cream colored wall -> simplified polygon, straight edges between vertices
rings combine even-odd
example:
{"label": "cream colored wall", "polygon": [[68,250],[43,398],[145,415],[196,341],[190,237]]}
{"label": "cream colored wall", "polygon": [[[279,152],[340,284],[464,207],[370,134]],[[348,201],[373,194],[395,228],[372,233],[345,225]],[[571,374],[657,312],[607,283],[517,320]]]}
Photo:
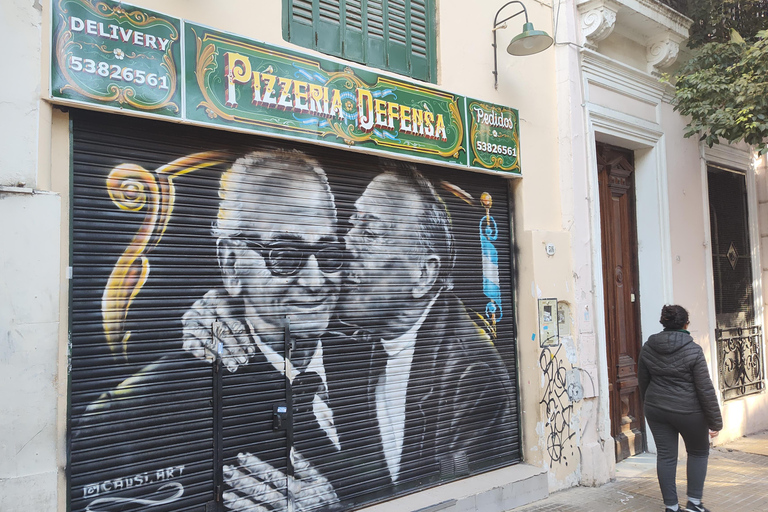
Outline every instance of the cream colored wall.
{"label": "cream colored wall", "polygon": [[42,7],[39,3],[20,0],[9,0],[0,3],[0,42],[3,48],[9,49],[3,59],[3,80],[0,80],[0,135],[5,143],[0,154],[0,186],[27,187],[34,188],[36,184],[37,159],[37,134],[41,84],[38,80],[41,58],[41,49]]}
{"label": "cream colored wall", "polygon": [[226,2],[212,2],[196,0],[136,0],[131,4],[173,16],[246,37],[287,47],[299,48],[282,40],[282,0],[226,0]]}
{"label": "cream colored wall", "polygon": [[572,241],[573,279],[572,283],[574,300],[571,304],[571,331],[576,350],[576,362],[569,365],[579,368],[584,395],[576,415],[574,425],[580,458],[578,466],[570,477],[562,480],[555,488],[563,488],[576,477],[581,485],[601,485],[615,476],[613,440],[610,436],[610,421],[604,346],[600,346],[596,328],[596,311],[597,297],[602,294],[602,289],[594,285],[593,273],[594,259],[601,249],[599,240],[594,237],[594,227],[590,220],[595,204],[591,198],[594,185],[589,164],[595,146],[588,143],[587,122],[581,56],[581,22],[576,15],[572,0],[556,0],[555,5],[558,30],[556,37],[557,68],[558,148],[563,229],[567,231]]}
{"label": "cream colored wall", "polygon": [[45,172],[40,167],[38,155],[41,121],[51,112],[40,100],[41,82],[40,78],[43,16],[40,2],[11,0],[0,3],[0,43],[6,50],[3,61],[3,78],[0,82],[0,138],[3,142],[0,157],[0,318],[0,428],[4,438],[0,446],[0,510],[56,510],[59,452],[57,394],[63,381],[58,367],[60,314],[59,299],[61,216],[61,198],[49,190]]}
{"label": "cream colored wall", "polygon": [[637,69],[646,70],[647,62],[645,55],[645,49],[644,47],[629,39],[620,33],[614,32],[600,43],[600,49],[602,53],[611,58],[625,63]]}
{"label": "cream colored wall", "polygon": [[57,459],[58,452],[56,399],[61,377],[57,367],[59,315],[58,291],[60,219],[60,198],[55,194],[43,192],[28,193],[9,193],[0,189],[0,236],[3,246],[0,257],[0,376],[1,389],[0,398],[0,429],[3,433],[3,441],[0,445],[0,510],[22,510],[21,504],[29,510],[54,510],[56,501]]}
{"label": "cream colored wall", "polygon": [[[627,36],[637,39],[639,34],[626,32],[632,18],[631,5],[623,3],[615,25],[609,23],[611,35],[600,41],[597,49],[581,49],[584,78],[584,105],[587,117],[586,129],[572,129],[572,136],[582,132],[588,155],[582,160],[574,160],[574,224],[593,227],[592,231],[582,227],[579,232],[591,241],[592,259],[574,256],[578,273],[593,276],[593,281],[577,279],[577,296],[582,307],[594,307],[597,351],[603,385],[607,385],[604,323],[600,242],[599,199],[595,184],[597,169],[594,152],[595,139],[632,150],[635,156],[641,322],[643,340],[661,328],[658,322],[659,310],[664,303],[681,303],[691,310],[694,335],[709,357],[713,358],[710,316],[711,302],[706,289],[712,284],[707,272],[710,257],[705,243],[708,238],[708,219],[699,146],[696,140],[682,138],[685,122],[673,111],[663,86],[649,72],[651,68],[646,47],[631,40]],[[577,205],[584,196],[593,206],[587,211]],[[586,354],[584,343],[587,338],[583,332],[581,356]],[[587,243],[578,242],[574,246],[586,248]],[[586,182],[586,186],[577,182],[580,177]],[[651,437],[648,447],[655,448]],[[607,396],[607,388],[603,387],[603,396]],[[575,24],[581,20],[577,14]],[[562,0],[565,5],[574,3]]]}
{"label": "cream colored wall", "polygon": [[[548,470],[550,492],[580,482],[582,459],[580,449],[584,436],[596,438],[594,418],[582,415],[583,401],[571,403],[564,389],[558,389],[559,399],[549,405],[555,417],[547,418],[546,407],[554,389],[551,377],[554,367],[570,370],[584,364],[579,357],[579,332],[574,309],[569,319],[572,335],[561,340],[561,349],[542,350],[539,343],[538,298],[556,298],[575,308],[571,233],[565,226],[563,204],[572,205],[563,195],[563,173],[570,173],[570,166],[562,167],[558,150],[559,114],[556,98],[558,83],[556,48],[552,47],[542,53],[525,57],[512,57],[505,52],[507,44],[522,28],[522,15],[509,21],[506,28],[497,31],[498,89],[494,90],[492,38],[491,30],[495,13],[505,3],[486,0],[474,2],[471,9],[461,0],[444,0],[439,3],[439,86],[457,93],[517,108],[520,116],[521,163],[523,178],[512,182],[516,246],[518,251],[516,312],[518,324],[518,351],[524,457],[526,462]],[[553,2],[526,1],[528,15],[535,28],[553,34]],[[500,20],[518,10],[514,4],[501,12]],[[555,246],[555,254],[548,257],[544,248],[549,242]],[[590,377],[582,375],[582,383],[589,382]],[[553,441],[562,435],[562,443]]]}
{"label": "cream colored wall", "polygon": [[[507,44],[522,28],[522,15],[509,21],[506,29],[497,30],[498,58],[498,90],[494,90],[492,38],[491,30],[495,13],[505,3],[486,0],[475,2],[469,10],[466,3],[458,0],[444,0],[439,3],[439,86],[457,93],[517,108],[520,116],[521,163],[523,178],[512,183],[515,206],[514,217],[516,244],[518,251],[516,312],[518,324],[518,350],[524,458],[526,462],[548,470],[550,491],[578,484],[581,478],[581,444],[584,436],[595,438],[595,434],[584,433],[583,425],[594,432],[596,421],[591,421],[581,414],[583,402],[570,402],[564,389],[558,389],[559,399],[550,403],[554,389],[551,377],[554,367],[572,370],[583,362],[578,356],[578,329],[575,310],[569,319],[572,335],[562,339],[561,349],[541,350],[539,343],[538,298],[556,298],[574,307],[575,303],[571,235],[563,221],[562,171],[570,172],[569,168],[562,169],[558,151],[558,123],[556,47],[528,57],[512,57],[505,52]],[[525,2],[530,20],[537,29],[553,34],[553,10],[550,2]],[[500,19],[515,13],[518,9],[513,5],[501,12]],[[555,254],[548,257],[544,248],[549,242],[555,246]],[[555,416],[548,419],[546,412],[547,402]],[[582,382],[587,382],[590,377],[584,376]]]}
{"label": "cream colored wall", "polygon": [[[704,201],[707,193],[706,183],[702,178],[702,165],[699,146],[695,138],[684,139],[683,134],[685,120],[673,112],[671,104],[663,103],[662,108],[662,123],[666,139],[666,156],[668,172],[668,190],[670,225],[669,229],[672,253],[673,302],[687,308],[690,316],[690,330],[694,338],[703,348],[708,361],[712,361],[714,355],[711,350],[709,307],[709,289],[712,284],[708,277],[708,268],[711,264],[707,235],[709,218],[707,205]],[[658,314],[663,304],[655,304]],[[657,329],[661,331],[661,326],[657,323]]]}
{"label": "cream colored wall", "polygon": [[[763,287],[764,291],[768,286],[768,155],[764,155],[756,158],[754,163],[756,178],[756,187],[758,207],[757,215],[758,219],[761,255],[760,264]],[[764,330],[768,325],[768,298],[764,292],[762,304],[763,304],[763,322]],[[764,362],[768,361],[768,355],[764,357]],[[768,419],[766,421],[762,423],[768,423]],[[764,340],[766,335],[764,331]]]}

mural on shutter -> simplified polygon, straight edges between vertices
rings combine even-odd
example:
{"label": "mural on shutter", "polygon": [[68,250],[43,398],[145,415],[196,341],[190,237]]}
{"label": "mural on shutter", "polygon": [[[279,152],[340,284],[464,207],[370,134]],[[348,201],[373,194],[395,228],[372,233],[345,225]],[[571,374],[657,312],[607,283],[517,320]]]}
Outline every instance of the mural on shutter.
{"label": "mural on shutter", "polygon": [[74,126],[71,437],[69,475],[71,511],[140,510],[256,509],[305,511],[344,510],[516,462],[520,459],[513,317],[508,183],[501,178],[451,169],[405,164],[367,156],[244,135],[73,111]]}
{"label": "mural on shutter", "polygon": [[374,67],[385,69],[426,81],[435,81],[436,65],[434,53],[435,37],[433,0],[284,0],[284,36],[290,42]]}

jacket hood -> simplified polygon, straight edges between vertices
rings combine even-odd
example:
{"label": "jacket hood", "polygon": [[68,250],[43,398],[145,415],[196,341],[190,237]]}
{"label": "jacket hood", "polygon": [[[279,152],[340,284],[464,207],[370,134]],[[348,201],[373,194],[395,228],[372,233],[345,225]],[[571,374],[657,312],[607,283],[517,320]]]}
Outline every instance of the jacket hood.
{"label": "jacket hood", "polygon": [[685,332],[679,331],[663,331],[649,337],[646,343],[648,346],[656,352],[662,354],[670,354],[680,349],[689,343],[693,342],[693,339],[691,335]]}

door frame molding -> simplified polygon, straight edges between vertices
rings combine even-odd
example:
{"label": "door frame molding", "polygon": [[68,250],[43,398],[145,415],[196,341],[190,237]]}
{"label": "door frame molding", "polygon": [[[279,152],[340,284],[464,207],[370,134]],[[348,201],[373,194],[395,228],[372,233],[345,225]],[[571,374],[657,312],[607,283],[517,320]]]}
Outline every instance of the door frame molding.
{"label": "door frame molding", "polygon": [[[642,220],[636,218],[638,242],[638,276],[641,305],[640,316],[641,344],[651,332],[657,331],[658,311],[643,308],[641,304],[668,303],[672,298],[672,263],[665,140],[664,134],[659,124],[588,102],[585,106],[588,137],[587,157],[590,204],[590,224],[592,260],[592,277],[595,301],[594,316],[599,360],[599,378],[601,389],[608,389],[609,382],[607,363],[607,339],[605,323],[603,280],[603,261],[601,250],[602,230],[600,224],[600,213],[596,142],[603,142],[628,149],[635,153],[635,187],[636,203],[645,205]],[[600,406],[606,411],[604,427],[610,438],[610,403],[607,393],[601,393]],[[655,443],[652,436],[646,436],[649,451],[655,452]],[[661,278],[652,282],[641,279],[642,275],[657,275]]]}

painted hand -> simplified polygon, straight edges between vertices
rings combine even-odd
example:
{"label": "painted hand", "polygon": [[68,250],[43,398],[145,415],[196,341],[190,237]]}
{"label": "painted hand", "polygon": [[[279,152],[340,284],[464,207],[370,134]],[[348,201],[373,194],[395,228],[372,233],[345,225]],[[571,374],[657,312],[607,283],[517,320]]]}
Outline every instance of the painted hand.
{"label": "painted hand", "polygon": [[210,290],[202,298],[197,300],[193,305],[182,317],[183,333],[183,348],[199,359],[211,361],[215,359],[217,352],[220,352],[224,364],[230,372],[234,372],[241,366],[246,364],[250,355],[254,353],[256,349],[248,334],[247,327],[233,316],[228,305],[225,293],[220,294],[215,290]]}
{"label": "painted hand", "polygon": [[315,469],[297,452],[293,450],[292,455],[295,477],[289,477],[257,457],[248,453],[238,455],[239,467],[224,466],[224,482],[231,489],[223,493],[225,508],[230,511],[266,512],[271,511],[283,512],[288,510],[288,500],[293,501],[293,512],[307,512],[311,510],[334,510],[340,503],[331,483]]}

